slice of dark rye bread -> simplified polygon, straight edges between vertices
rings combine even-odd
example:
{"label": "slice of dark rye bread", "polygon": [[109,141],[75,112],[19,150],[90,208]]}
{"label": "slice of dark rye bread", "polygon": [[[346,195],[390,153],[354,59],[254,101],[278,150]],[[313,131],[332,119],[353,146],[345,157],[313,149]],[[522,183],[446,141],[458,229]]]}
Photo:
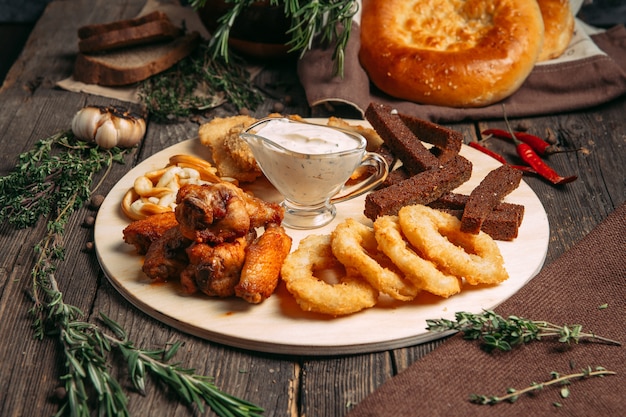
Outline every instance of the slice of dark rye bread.
{"label": "slice of dark rye bread", "polygon": [[466,233],[477,234],[480,232],[483,223],[491,211],[509,194],[519,186],[523,175],[522,171],[518,170],[507,165],[503,165],[487,173],[489,174],[474,188],[470,194],[464,209],[461,221],[461,231]]}
{"label": "slice of dark rye bread", "polygon": [[[493,210],[488,213],[481,226],[481,230],[497,240],[510,241],[514,240],[518,235],[520,226],[524,216],[525,209],[523,205],[504,202],[500,202]],[[461,220],[466,205],[469,199],[469,195],[454,193],[447,193],[438,199],[427,205],[433,208],[450,213]]]}
{"label": "slice of dark rye bread", "polygon": [[365,201],[364,215],[372,220],[384,215],[395,215],[404,206],[415,204],[427,205],[469,180],[472,170],[472,163],[461,155],[457,155],[446,163],[435,168],[427,170],[387,187],[376,190],[367,195]]}
{"label": "slice of dark rye bread", "polygon": [[75,80],[89,84],[96,84],[104,86],[120,86],[132,84],[146,79],[169,68],[190,54],[198,45],[201,39],[198,32],[193,32],[184,36],[179,37],[170,42],[136,46],[108,52],[104,54],[92,55],[79,53],[75,63],[73,76]]}
{"label": "slice of dark rye bread", "polygon": [[365,117],[383,140],[385,144],[395,156],[399,158],[410,174],[414,175],[424,171],[438,167],[440,163],[436,156],[431,153],[405,124],[400,117],[399,113],[390,106],[376,103],[371,103],[366,110]]}
{"label": "slice of dark rye bread", "polygon": [[118,30],[126,29],[143,25],[150,22],[161,21],[169,21],[169,17],[164,13],[160,11],[155,11],[150,13],[140,16],[134,18],[119,20],[111,22],[86,25],[78,28],[78,35],[79,39],[84,39]]}
{"label": "slice of dark rye bread", "polygon": [[150,21],[143,24],[114,30],[79,40],[79,51],[82,53],[93,53],[104,52],[136,45],[143,45],[177,38],[183,34],[183,30],[173,25],[167,17],[164,19]]}

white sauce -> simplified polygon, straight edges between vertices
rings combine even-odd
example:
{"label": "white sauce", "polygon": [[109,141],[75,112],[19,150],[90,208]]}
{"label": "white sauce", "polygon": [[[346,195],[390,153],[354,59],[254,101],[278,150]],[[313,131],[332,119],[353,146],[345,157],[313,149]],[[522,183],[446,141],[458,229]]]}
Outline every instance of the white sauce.
{"label": "white sauce", "polygon": [[[365,150],[365,142],[357,136],[353,137],[333,128],[300,123],[276,118],[255,129],[256,140],[247,140],[259,165],[268,179],[287,200],[302,205],[317,205],[322,204],[339,191],[356,167],[361,163]],[[288,150],[282,150],[260,138],[265,138]],[[332,154],[343,151],[342,155],[332,156]]]}
{"label": "white sauce", "polygon": [[336,129],[320,125],[307,124],[303,123],[294,123],[284,119],[276,119],[268,122],[255,132],[258,135],[264,137],[285,148],[292,151],[305,154],[325,154],[352,150],[359,147],[360,143],[357,139],[346,134]]}

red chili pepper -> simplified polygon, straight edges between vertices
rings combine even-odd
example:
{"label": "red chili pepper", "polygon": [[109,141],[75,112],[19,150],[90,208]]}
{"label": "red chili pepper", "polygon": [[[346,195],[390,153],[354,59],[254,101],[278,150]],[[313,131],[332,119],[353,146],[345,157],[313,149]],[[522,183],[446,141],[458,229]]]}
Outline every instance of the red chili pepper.
{"label": "red chili pepper", "polygon": [[562,177],[542,160],[532,148],[531,146],[524,142],[516,141],[516,148],[518,155],[540,175],[555,185],[562,185],[573,181],[577,179],[577,176]]}
{"label": "red chili pepper", "polygon": [[483,146],[477,142],[469,142],[469,146],[474,148],[478,150],[487,155],[488,155],[497,160],[503,164],[507,164],[507,161],[499,154]]}
{"label": "red chili pepper", "polygon": [[511,166],[511,167],[527,173],[536,174],[536,172],[533,168],[529,166],[519,165],[511,165],[506,161],[504,157],[497,153],[485,147],[477,142],[469,142],[469,146],[476,149],[485,154],[490,156],[498,161],[503,164]]}
{"label": "red chili pepper", "polygon": [[[556,146],[552,145],[543,139],[537,136],[523,132],[515,132],[514,135],[520,141],[529,145],[536,152],[541,155],[548,155],[558,151]],[[513,140],[513,135],[508,131],[500,129],[487,129],[481,133],[487,135],[492,135],[499,138],[503,138]]]}

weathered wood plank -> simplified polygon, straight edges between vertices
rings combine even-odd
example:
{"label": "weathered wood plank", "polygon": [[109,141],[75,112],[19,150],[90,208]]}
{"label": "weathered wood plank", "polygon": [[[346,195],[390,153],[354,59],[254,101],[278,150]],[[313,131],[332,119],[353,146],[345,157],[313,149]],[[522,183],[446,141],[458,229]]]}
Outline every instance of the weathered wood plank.
{"label": "weathered wood plank", "polygon": [[[234,349],[179,332],[140,312],[122,297],[103,276],[94,253],[87,253],[82,249],[91,238],[91,230],[82,226],[84,217],[95,214],[86,207],[77,212],[67,227],[67,260],[61,264],[57,273],[67,301],[82,308],[92,323],[98,323],[97,314],[105,313],[121,324],[136,344],[148,348],[158,348],[178,340],[184,342],[175,360],[215,379],[216,385],[231,394],[245,398],[266,408],[267,416],[341,416],[384,382],[444,342],[438,341],[388,352],[327,358],[278,356]],[[67,128],[73,114],[85,105],[125,104],[104,98],[56,90],[53,84],[71,74],[77,47],[76,30],[81,25],[130,17],[138,13],[144,2],[137,0],[60,1],[51,2],[29,39],[25,48],[0,91],[0,139],[4,151],[0,155],[0,175],[6,175],[14,165],[18,154],[31,148],[36,141]],[[585,112],[525,119],[534,134],[551,130],[570,148],[584,148],[583,152],[561,154],[550,157],[550,164],[564,173],[579,173],[579,181],[557,189],[538,178],[527,177],[526,181],[541,198],[552,226],[547,262],[551,262],[582,237],[625,200],[624,179],[626,128],[622,119],[626,109],[626,100],[621,100]],[[33,303],[26,295],[30,286],[29,275],[34,261],[33,246],[45,232],[43,222],[30,230],[16,230],[6,224],[0,225],[0,246],[4,255],[0,261],[0,329],[4,366],[0,367],[0,416],[53,415],[58,406],[50,400],[53,390],[60,385],[59,377],[63,372],[63,361],[54,339],[33,340],[28,310]],[[250,109],[255,116],[263,116],[275,110],[274,103],[286,104],[284,113],[321,117],[332,115],[357,118],[356,113],[344,108],[309,108],[297,79],[294,62],[270,64],[256,81],[264,90],[273,89],[272,96],[256,109]],[[115,165],[99,191],[104,194],[133,166],[161,149],[196,136],[198,124],[215,116],[229,116],[238,111],[228,105],[207,112],[196,120],[169,124],[149,123],[146,140],[128,159],[127,165]],[[185,416],[198,414],[149,381],[145,398],[128,388],[132,415]],[[476,125],[467,123],[450,126],[463,132],[467,142],[476,136]],[[511,158],[515,156],[510,144],[491,140],[488,144]],[[478,125],[502,127],[504,123],[493,121]]]}
{"label": "weathered wood plank", "polygon": [[[529,133],[545,136],[551,130],[558,138],[560,147],[565,150],[574,151],[550,155],[546,160],[555,170],[563,175],[578,175],[579,179],[563,186],[555,187],[542,179],[534,176],[525,176],[524,180],[540,196],[551,225],[551,239],[546,263],[552,261],[588,233],[613,210],[624,202],[624,165],[626,161],[626,153],[624,149],[626,134],[623,118],[626,103],[623,99],[583,112],[528,119],[522,121],[529,129]],[[503,155],[513,163],[521,162],[517,156],[513,144],[499,139],[489,139],[487,146]],[[484,130],[486,126],[507,129],[503,122],[480,123],[480,129]],[[520,122],[511,120],[510,124],[514,127]]]}

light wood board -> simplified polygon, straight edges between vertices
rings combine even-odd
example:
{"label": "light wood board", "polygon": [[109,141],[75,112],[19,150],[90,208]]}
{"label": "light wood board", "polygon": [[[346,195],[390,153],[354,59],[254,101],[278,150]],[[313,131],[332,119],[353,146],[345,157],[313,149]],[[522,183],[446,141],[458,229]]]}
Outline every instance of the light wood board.
{"label": "light wood board", "polygon": [[[549,225],[546,213],[539,199],[524,181],[505,201],[525,205],[525,216],[517,239],[511,242],[498,242],[510,278],[498,286],[464,287],[461,293],[445,299],[423,293],[411,302],[384,303],[378,306],[346,317],[335,318],[301,311],[282,284],[268,300],[258,305],[251,305],[240,299],[218,299],[200,295],[188,296],[178,292],[176,283],[154,284],[141,272],[142,257],[136,254],[134,248],[123,241],[122,232],[129,222],[120,210],[120,203],[127,190],[132,187],[136,177],[165,166],[170,156],[177,154],[190,154],[210,159],[210,152],[196,139],[190,139],[157,153],[130,171],[111,190],[100,209],[95,223],[95,241],[98,260],[111,283],[128,301],[145,313],[181,331],[223,344],[251,350],[284,354],[309,355],[330,355],[372,352],[408,346],[439,338],[443,334],[427,332],[426,319],[452,318],[457,311],[477,312],[495,307],[515,293],[541,269],[547,252],[549,237]],[[337,205],[338,217],[326,227],[306,231],[286,229],[293,239],[294,250],[300,239],[309,234],[328,234],[340,222],[350,216],[371,225],[363,215],[363,197]],[[490,170],[500,166],[496,160],[464,145],[460,153],[473,162],[473,171],[471,179],[455,191],[468,194]],[[258,196],[269,201],[280,201],[280,195],[265,181],[259,181],[248,188]]]}

